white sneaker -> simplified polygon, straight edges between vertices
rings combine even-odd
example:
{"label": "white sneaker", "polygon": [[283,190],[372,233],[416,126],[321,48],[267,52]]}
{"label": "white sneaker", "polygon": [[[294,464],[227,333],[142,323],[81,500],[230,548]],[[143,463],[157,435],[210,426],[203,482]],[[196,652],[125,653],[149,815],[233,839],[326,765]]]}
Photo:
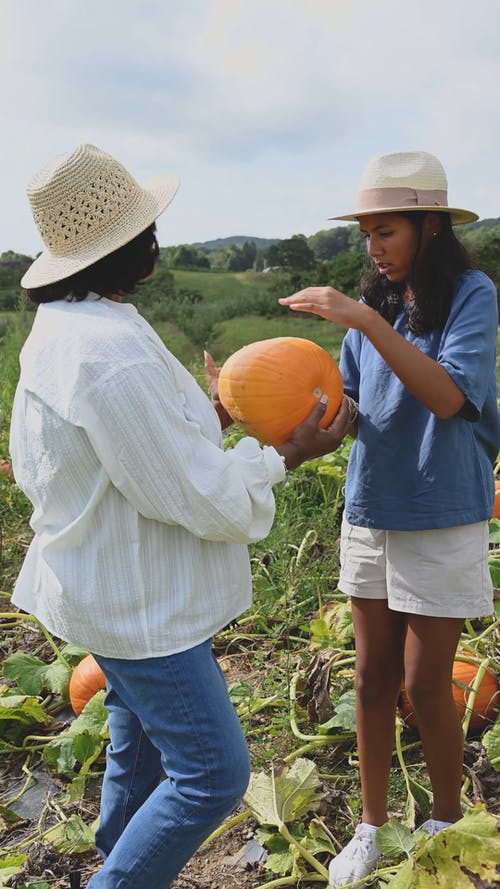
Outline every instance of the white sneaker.
{"label": "white sneaker", "polygon": [[329,889],[337,889],[349,883],[363,878],[370,873],[381,854],[375,844],[377,827],[363,823],[357,826],[353,837],[337,856],[329,864]]}
{"label": "white sneaker", "polygon": [[453,822],[449,822],[437,820],[432,818],[427,820],[421,825],[419,829],[425,831],[429,833],[429,835],[433,836],[442,830],[452,826]]}

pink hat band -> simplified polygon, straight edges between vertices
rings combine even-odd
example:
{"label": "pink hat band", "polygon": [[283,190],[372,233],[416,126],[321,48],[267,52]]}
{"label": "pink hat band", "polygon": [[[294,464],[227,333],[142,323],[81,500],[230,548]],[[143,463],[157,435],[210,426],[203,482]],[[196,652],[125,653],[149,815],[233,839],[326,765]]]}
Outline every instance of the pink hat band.
{"label": "pink hat band", "polygon": [[360,190],[357,197],[357,208],[361,213],[372,209],[379,212],[384,209],[390,209],[408,207],[427,207],[432,206],[447,207],[447,191],[440,189],[431,189],[399,187],[383,187]]}

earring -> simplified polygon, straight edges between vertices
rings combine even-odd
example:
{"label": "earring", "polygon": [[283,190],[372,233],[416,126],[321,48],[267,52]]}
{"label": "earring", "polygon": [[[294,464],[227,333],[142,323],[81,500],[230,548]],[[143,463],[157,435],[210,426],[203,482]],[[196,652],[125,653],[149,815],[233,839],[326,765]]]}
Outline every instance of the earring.
{"label": "earring", "polygon": [[437,237],[438,233],[437,232],[433,232],[433,237]]}

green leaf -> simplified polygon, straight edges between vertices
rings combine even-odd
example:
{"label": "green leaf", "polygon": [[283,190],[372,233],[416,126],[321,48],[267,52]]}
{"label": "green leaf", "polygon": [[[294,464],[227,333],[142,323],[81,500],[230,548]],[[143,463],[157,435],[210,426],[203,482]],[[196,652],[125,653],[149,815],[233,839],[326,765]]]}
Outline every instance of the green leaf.
{"label": "green leaf", "polygon": [[62,734],[60,738],[52,740],[43,748],[42,759],[55,770],[58,775],[70,776],[74,770],[77,762],[76,758],[73,753],[73,739]]}
{"label": "green leaf", "polygon": [[410,857],[418,848],[418,842],[416,842],[414,834],[404,825],[395,819],[391,819],[377,830],[375,839],[377,848],[383,855],[389,858],[399,858],[403,854]]}
{"label": "green leaf", "polygon": [[20,816],[16,814],[13,810],[3,805],[0,805],[0,833],[6,832],[18,823],[18,822],[23,820]]}
{"label": "green leaf", "polygon": [[496,544],[500,543],[500,519],[494,518],[489,521],[489,544]]}
{"label": "green leaf", "polygon": [[22,884],[18,889],[54,889],[48,883],[44,882],[39,882],[31,883],[27,884]]}
{"label": "green leaf", "polygon": [[88,827],[79,815],[71,815],[67,821],[61,822],[56,825],[45,832],[42,839],[45,844],[53,845],[60,853],[82,853],[94,848],[95,842],[95,836],[94,831],[89,825]]}
{"label": "green leaf", "polygon": [[0,887],[5,887],[11,876],[13,876],[21,870],[22,866],[29,856],[27,854],[13,855],[8,853],[0,856]]}
{"label": "green leaf", "polygon": [[488,558],[488,564],[490,572],[492,583],[494,587],[500,587],[500,559],[492,556]]}
{"label": "green leaf", "polygon": [[354,636],[354,631],[350,601],[335,601],[323,606],[320,616],[311,620],[309,628],[311,635],[311,644],[315,647],[344,647],[351,642]]}
{"label": "green leaf", "polygon": [[74,738],[72,751],[77,761],[83,764],[86,760],[91,758],[97,751],[103,747],[102,738],[87,733],[83,733]]}
{"label": "green leaf", "polygon": [[425,820],[429,817],[432,807],[432,793],[417,782],[409,775],[408,778],[408,788],[413,798],[417,803],[421,811],[423,820]]}
{"label": "green leaf", "polygon": [[66,643],[60,650],[63,656],[72,666],[76,666],[89,652],[77,645],[70,643]]}
{"label": "green leaf", "polygon": [[356,728],[355,691],[349,688],[339,699],[335,707],[335,714],[331,719],[319,726],[318,730],[320,734],[329,734],[331,728],[343,728],[354,732]]}
{"label": "green leaf", "polygon": [[108,715],[104,703],[106,692],[105,690],[100,690],[89,700],[81,714],[73,721],[67,731],[69,735],[74,737],[79,734],[87,733],[94,736],[104,738],[108,738],[107,725]]}
{"label": "green leaf", "polygon": [[267,775],[262,772],[251,776],[249,786],[243,800],[260,823],[278,826],[297,820],[310,810],[315,808],[322,794],[318,793],[320,784],[316,764],[304,758],[298,758],[290,768],[284,767],[280,774]]}
{"label": "green leaf", "polygon": [[294,862],[294,857],[290,851],[288,843],[286,843],[286,850],[270,853],[267,857],[264,863],[265,869],[280,876],[284,876],[288,874],[293,870]]}
{"label": "green leaf", "polygon": [[107,724],[107,712],[104,706],[106,691],[102,690],[95,694],[85,707],[81,714],[56,738],[50,741],[44,749],[42,756],[43,760],[53,767],[59,775],[71,776],[74,771],[77,762],[83,763],[96,753],[98,749],[103,747],[109,736]]}
{"label": "green leaf", "polygon": [[498,869],[500,865],[500,847],[497,818],[486,811],[484,805],[478,803],[473,809],[469,810],[465,816],[451,827],[429,838],[413,858],[407,861],[389,884],[392,889],[473,889],[482,881],[496,885],[498,881]]}
{"label": "green leaf", "polygon": [[66,696],[71,674],[71,670],[58,659],[48,664],[34,655],[21,652],[17,652],[7,657],[4,663],[4,677],[16,682],[17,686],[24,692],[31,695],[40,695],[43,689],[47,689],[52,692]]}
{"label": "green leaf", "polygon": [[36,724],[49,725],[52,721],[52,717],[46,713],[38,699],[29,695],[6,694],[0,693],[0,736],[11,739],[18,736],[25,728]]}
{"label": "green leaf", "polygon": [[3,665],[4,678],[15,681],[18,687],[24,692],[29,695],[40,695],[44,685],[44,676],[47,664],[39,658],[34,655],[21,652],[16,652],[6,658]]}
{"label": "green leaf", "polygon": [[488,757],[497,771],[500,771],[500,720],[497,720],[496,724],[488,731],[483,735],[482,742],[487,752]]}
{"label": "green leaf", "polygon": [[68,698],[68,688],[72,670],[59,660],[55,660],[52,664],[47,665],[43,674],[44,686],[55,694],[59,694],[66,699]]}

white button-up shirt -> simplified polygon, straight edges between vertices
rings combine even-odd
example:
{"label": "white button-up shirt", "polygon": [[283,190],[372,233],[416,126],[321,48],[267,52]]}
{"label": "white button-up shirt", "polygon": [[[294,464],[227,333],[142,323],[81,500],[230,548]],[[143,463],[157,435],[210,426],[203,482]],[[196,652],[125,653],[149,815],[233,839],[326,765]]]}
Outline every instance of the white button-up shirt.
{"label": "white button-up shirt", "polygon": [[159,656],[181,651],[202,642],[250,606],[251,574],[246,543],[264,538],[271,528],[275,509],[272,485],[286,477],[282,459],[273,447],[261,448],[254,438],[243,438],[234,448],[223,451],[220,422],[207,396],[133,306],[90,295],[82,302],[59,301],[40,306],[21,354],[21,374],[13,405],[10,447],[16,481],[35,507],[30,523],[35,533],[14,589],[13,604],[36,616],[55,635],[103,656],[132,659]]}

